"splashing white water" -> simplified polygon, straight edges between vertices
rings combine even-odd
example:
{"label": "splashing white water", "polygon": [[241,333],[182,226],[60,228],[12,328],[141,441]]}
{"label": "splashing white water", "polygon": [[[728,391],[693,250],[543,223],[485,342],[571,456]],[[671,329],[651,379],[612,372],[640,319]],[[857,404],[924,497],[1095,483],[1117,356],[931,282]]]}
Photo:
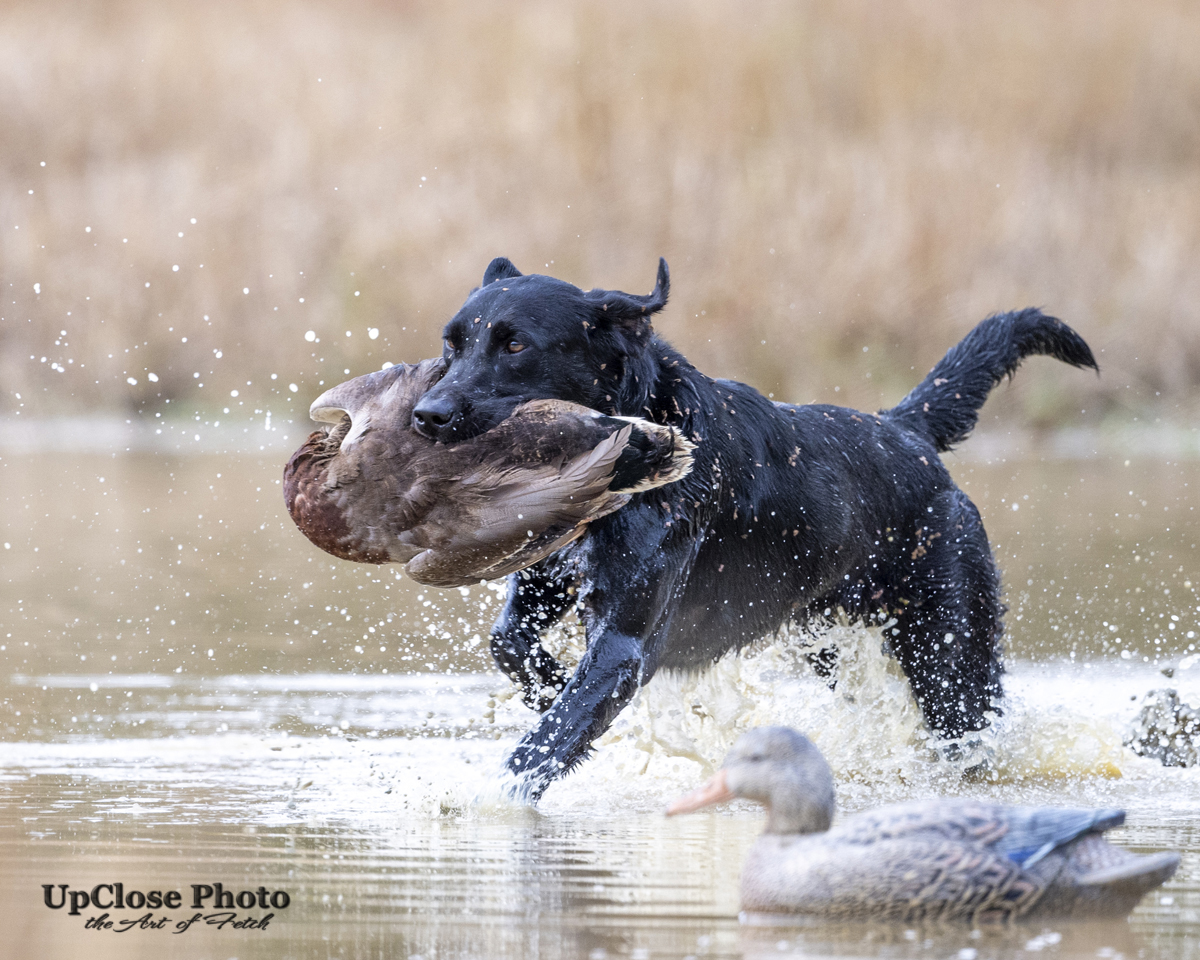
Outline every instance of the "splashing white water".
{"label": "splashing white water", "polygon": [[[789,725],[808,734],[828,758],[837,780],[840,803],[849,809],[916,797],[972,792],[1016,802],[1045,802],[1066,789],[1077,795],[1107,795],[1114,780],[1163,777],[1163,768],[1124,749],[1120,739],[1134,712],[1131,700],[1154,684],[1154,672],[1125,664],[1017,663],[1006,677],[1003,714],[964,744],[957,759],[947,760],[945,746],[930,735],[897,662],[881,653],[881,629],[842,625],[819,637],[819,646],[837,645],[836,686],[815,673],[804,656],[818,649],[809,635],[791,629],[698,672],[662,671],[642,690],[595,745],[594,756],[549,789],[538,807],[544,812],[605,815],[634,810],[654,811],[713,773],[736,738],[748,728],[772,724]],[[488,739],[472,743],[442,739],[413,742],[414,757],[389,775],[394,801],[417,816],[485,816],[512,812],[511,778],[499,772],[502,760],[536,716],[521,705],[515,687],[507,686],[489,698],[483,716]],[[569,629],[553,639],[554,652],[567,662],[577,659],[581,637]],[[1200,675],[1188,695],[1200,701]],[[429,774],[418,783],[410,773],[420,768]]]}
{"label": "splashing white water", "polygon": [[[711,774],[738,735],[754,725],[787,724],[809,734],[828,758],[837,778],[839,801],[844,811],[907,798],[969,793],[1014,803],[1153,803],[1190,805],[1200,782],[1200,768],[1168,770],[1122,746],[1122,735],[1137,713],[1137,701],[1164,679],[1151,665],[1133,662],[1017,662],[1007,676],[1003,712],[951,762],[925,729],[907,682],[894,661],[881,654],[881,630],[839,625],[818,640],[839,649],[836,688],[814,673],[805,656],[815,649],[809,636],[788,631],[694,673],[662,672],[643,689],[597,744],[594,756],[548,790],[538,807],[544,813],[602,817],[655,811]],[[0,774],[80,774],[100,781],[224,783],[239,818],[246,815],[240,796],[255,796],[254,814],[265,822],[312,818],[369,820],[521,817],[506,789],[503,760],[537,718],[496,674],[315,675],[199,678],[86,675],[25,678],[20,684],[43,701],[43,718],[78,710],[72,690],[121,689],[135,708],[108,732],[89,738],[10,744]],[[1180,671],[1171,682],[1184,702],[1200,703],[1200,670]],[[181,796],[172,817],[213,816],[210,798],[192,810]],[[564,660],[582,638],[568,629],[560,638]]]}
{"label": "splashing white water", "polygon": [[819,638],[821,646],[837,645],[836,687],[814,673],[803,655],[817,649],[809,636],[791,630],[696,673],[663,672],[644,688],[597,745],[597,755],[545,795],[547,808],[594,806],[598,795],[640,805],[663,801],[711,774],[739,734],[752,727],[771,724],[790,725],[811,737],[829,760],[838,782],[840,796],[852,806],[963,790],[965,783],[1018,796],[1031,786],[1084,778],[1104,780],[1162,772],[1122,746],[1122,734],[1131,717],[1130,697],[1144,693],[1154,675],[1095,664],[1017,664],[1006,678],[1003,712],[980,734],[965,739],[959,758],[947,761],[944,746],[931,737],[897,662],[881,653],[881,629],[841,625]]}

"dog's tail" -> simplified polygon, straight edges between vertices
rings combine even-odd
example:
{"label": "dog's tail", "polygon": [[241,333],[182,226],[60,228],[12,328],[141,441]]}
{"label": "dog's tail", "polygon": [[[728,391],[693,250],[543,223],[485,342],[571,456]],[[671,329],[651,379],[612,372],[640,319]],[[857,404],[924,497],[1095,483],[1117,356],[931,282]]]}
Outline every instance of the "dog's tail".
{"label": "dog's tail", "polygon": [[880,415],[930,440],[941,453],[967,438],[977,421],[979,411],[993,387],[1005,376],[1012,376],[1022,360],[1028,355],[1047,355],[1077,367],[1099,369],[1086,342],[1065,323],[1033,307],[1019,311],[994,315],[981,322],[943,357],[923,381],[898,404]]}

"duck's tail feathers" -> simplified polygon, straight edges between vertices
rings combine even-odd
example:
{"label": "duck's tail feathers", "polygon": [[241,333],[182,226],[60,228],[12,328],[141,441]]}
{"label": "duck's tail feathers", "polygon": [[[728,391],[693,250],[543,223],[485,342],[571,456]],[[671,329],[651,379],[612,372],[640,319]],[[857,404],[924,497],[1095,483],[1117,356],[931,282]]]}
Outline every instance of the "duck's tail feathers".
{"label": "duck's tail feathers", "polygon": [[1124,861],[1084,874],[1076,879],[1077,885],[1092,887],[1122,887],[1145,891],[1155,888],[1173,876],[1180,862],[1180,855],[1172,851],[1165,851],[1147,855],[1132,855]]}
{"label": "duck's tail feathers", "polygon": [[676,428],[633,417],[618,417],[633,425],[624,449],[616,463],[608,490],[619,493],[640,493],[683,479],[692,469],[695,444]]}
{"label": "duck's tail feathers", "polygon": [[944,356],[920,384],[897,405],[881,415],[930,440],[941,453],[967,438],[977,421],[979,411],[993,387],[1005,376],[1012,376],[1023,359],[1031,355],[1047,355],[1073,366],[1098,370],[1093,354],[1085,341],[1066,324],[1036,308],[1028,308],[1019,311],[994,315],[981,322]]}

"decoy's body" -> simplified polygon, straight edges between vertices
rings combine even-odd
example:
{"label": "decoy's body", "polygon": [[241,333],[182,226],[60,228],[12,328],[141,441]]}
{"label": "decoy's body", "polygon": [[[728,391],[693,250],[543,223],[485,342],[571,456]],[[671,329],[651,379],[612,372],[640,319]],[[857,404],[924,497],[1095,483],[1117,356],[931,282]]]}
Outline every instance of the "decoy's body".
{"label": "decoy's body", "polygon": [[1146,893],[1173,875],[1180,860],[1176,852],[1136,855],[1106,842],[1102,833],[1124,822],[1124,811],[1003,806],[968,800],[931,800],[894,805],[857,815],[831,828],[834,805],[833,773],[817,748],[805,737],[785,727],[753,729],[740,738],[718,772],[706,785],[675,803],[667,813],[683,813],[736,796],[761,801],[770,809],[767,830],[752,847],[742,871],[742,907],[749,912],[798,914],[824,921],[938,922],[993,923],[1024,919],[1125,916]]}
{"label": "decoy's body", "polygon": [[443,375],[446,365],[439,357],[412,365],[401,364],[337,385],[313,402],[309,415],[331,425],[310,435],[284,469],[284,492],[287,509],[302,532],[316,545],[339,558],[368,563],[403,563],[412,579],[438,587],[462,586],[510,574],[540,560],[580,536],[589,522],[624,507],[632,494],[678,480],[690,470],[692,445],[677,430],[640,420],[609,417],[572,403],[546,400],[523,404],[493,429],[459,443],[445,444],[428,439],[412,430],[412,407]]}

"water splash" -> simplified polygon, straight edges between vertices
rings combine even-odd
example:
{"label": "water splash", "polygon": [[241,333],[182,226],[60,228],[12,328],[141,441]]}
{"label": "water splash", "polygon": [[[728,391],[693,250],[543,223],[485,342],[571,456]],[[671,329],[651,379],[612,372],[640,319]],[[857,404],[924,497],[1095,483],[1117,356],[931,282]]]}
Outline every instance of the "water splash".
{"label": "water splash", "polygon": [[952,759],[925,727],[908,684],[895,660],[881,654],[882,629],[842,624],[817,638],[821,646],[837,645],[839,656],[834,685],[814,672],[805,655],[815,651],[813,636],[793,628],[696,673],[662,671],[644,688],[597,745],[596,757],[546,794],[544,804],[555,809],[595,805],[597,794],[639,804],[664,802],[712,773],[739,734],[752,727],[770,724],[790,725],[807,733],[831,762],[842,798],[852,806],[968,790],[1006,787],[1009,794],[1080,778],[1108,780],[1149,772],[1145,763],[1122,746],[1122,733],[1129,719],[1128,690],[1143,690],[1139,672],[1120,675],[1082,663],[1018,664],[1007,678],[1003,711],[986,730],[964,740]]}
{"label": "water splash", "polygon": [[[41,718],[42,740],[12,743],[0,768],[0,780],[38,776],[90,778],[100,795],[125,780],[163,805],[161,814],[174,819],[223,817],[214,803],[244,819],[249,797],[258,822],[471,819],[522,817],[503,761],[537,718],[498,674],[219,676],[80,675],[14,678],[30,711]],[[538,807],[541,814],[598,817],[655,812],[711,774],[740,732],[762,724],[788,724],[810,735],[832,763],[843,810],[912,798],[966,793],[1016,803],[1157,804],[1188,809],[1200,784],[1200,768],[1170,770],[1121,746],[1140,697],[1163,678],[1151,664],[1132,662],[1015,662],[1006,679],[1005,711],[952,761],[928,734],[899,665],[881,653],[881,630],[840,625],[817,639],[840,650],[835,687],[814,672],[807,658],[814,638],[790,629],[696,673],[662,672],[643,689],[596,746],[595,756],[548,790]],[[109,692],[125,709],[92,735],[51,733],[72,728],[80,696],[107,699]],[[1188,702],[1200,701],[1200,670],[1179,670],[1173,682]],[[579,652],[583,636],[568,627],[555,641],[564,660]],[[219,803],[210,790],[178,790],[179,783],[221,784]]]}

